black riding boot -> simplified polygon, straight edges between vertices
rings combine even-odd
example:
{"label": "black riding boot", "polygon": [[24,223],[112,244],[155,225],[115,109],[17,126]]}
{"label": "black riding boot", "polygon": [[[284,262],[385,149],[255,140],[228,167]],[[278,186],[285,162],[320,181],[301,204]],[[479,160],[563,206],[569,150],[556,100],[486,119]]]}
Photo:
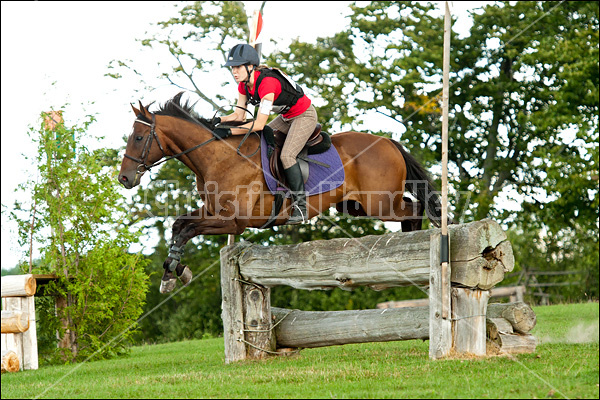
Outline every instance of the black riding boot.
{"label": "black riding boot", "polygon": [[288,183],[289,188],[291,191],[293,202],[292,206],[293,212],[287,222],[289,224],[296,224],[308,221],[308,219],[305,188],[300,166],[298,163],[289,168],[283,170]]}

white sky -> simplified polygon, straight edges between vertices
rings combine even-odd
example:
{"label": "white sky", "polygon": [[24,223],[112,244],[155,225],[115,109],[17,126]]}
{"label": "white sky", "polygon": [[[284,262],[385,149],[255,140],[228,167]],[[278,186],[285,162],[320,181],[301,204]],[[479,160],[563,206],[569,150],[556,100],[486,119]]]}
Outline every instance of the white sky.
{"label": "white sky", "polygon": [[[155,32],[152,24],[176,16],[181,3],[168,2],[1,2],[1,148],[1,240],[2,268],[13,268],[26,254],[18,245],[16,225],[10,222],[8,216],[16,199],[25,200],[22,193],[14,193],[17,186],[29,179],[36,179],[37,172],[21,154],[34,157],[37,151],[27,135],[30,126],[39,126],[39,113],[67,105],[64,115],[68,126],[79,125],[87,114],[96,115],[97,121],[90,129],[91,133],[105,137],[104,146],[116,148],[123,145],[122,137],[130,131],[133,120],[129,103],[137,103],[139,95],[135,92],[142,89],[133,82],[123,79],[115,80],[104,76],[110,61],[116,59],[131,59],[138,65],[158,61],[141,52],[141,45],[135,40],[149,36],[145,32]],[[272,38],[282,39],[282,44],[297,37],[304,41],[309,41],[338,32],[346,25],[347,6],[350,2],[273,2],[267,2],[264,10],[263,53],[273,51],[267,41]],[[143,100],[163,102],[180,90],[165,84],[160,89],[147,94]],[[465,9],[480,5],[482,2],[451,2],[452,14],[462,13]],[[250,14],[260,6],[261,1],[246,1],[246,10]],[[455,24],[454,29],[466,30],[470,25],[466,19]],[[374,115],[380,124],[390,123],[384,116]],[[231,93],[233,103],[236,93]]]}

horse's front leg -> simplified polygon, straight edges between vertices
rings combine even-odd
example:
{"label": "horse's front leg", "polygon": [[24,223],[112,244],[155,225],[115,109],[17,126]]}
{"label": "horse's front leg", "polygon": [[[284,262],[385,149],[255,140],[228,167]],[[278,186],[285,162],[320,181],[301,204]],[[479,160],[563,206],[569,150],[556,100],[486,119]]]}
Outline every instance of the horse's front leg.
{"label": "horse's front leg", "polygon": [[184,215],[177,218],[172,230],[173,234],[168,256],[163,265],[165,271],[161,280],[160,293],[167,293],[175,289],[177,276],[185,286],[190,283],[192,279],[192,273],[189,267],[180,263],[185,245],[192,238],[202,234],[214,235],[215,234],[238,234],[242,233],[245,227],[241,225],[237,219],[217,217],[207,214],[205,209],[203,208]]}

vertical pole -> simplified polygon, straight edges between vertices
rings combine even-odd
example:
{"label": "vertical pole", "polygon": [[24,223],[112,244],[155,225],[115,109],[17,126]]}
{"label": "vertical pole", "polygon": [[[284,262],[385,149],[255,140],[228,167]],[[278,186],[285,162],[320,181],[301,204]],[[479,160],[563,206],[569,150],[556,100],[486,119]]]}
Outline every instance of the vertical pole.
{"label": "vertical pole", "polygon": [[[445,280],[449,275],[449,245],[448,241],[447,214],[448,170],[448,126],[449,92],[450,41],[451,33],[451,21],[448,3],[446,0],[445,5],[445,14],[443,68],[443,104],[442,127],[442,190],[441,231],[441,257],[442,279]],[[442,293],[442,318],[447,319],[449,316],[450,304],[446,300],[450,298],[449,294]],[[442,281],[442,291],[448,290],[449,283]]]}
{"label": "vertical pole", "polygon": [[448,356],[452,348],[452,327],[451,320],[443,318],[442,313],[442,304],[450,304],[450,290],[442,287],[444,281],[449,287],[449,277],[442,277],[441,260],[441,234],[438,230],[430,236],[430,274],[429,297],[429,355],[430,359],[435,360],[444,358]]}

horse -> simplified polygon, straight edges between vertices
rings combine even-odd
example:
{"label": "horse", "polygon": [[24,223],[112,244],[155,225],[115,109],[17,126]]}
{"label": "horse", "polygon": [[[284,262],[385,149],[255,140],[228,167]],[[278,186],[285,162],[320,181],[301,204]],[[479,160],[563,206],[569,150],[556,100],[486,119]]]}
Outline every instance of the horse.
{"label": "horse", "polygon": [[[177,217],[173,227],[169,253],[163,265],[165,271],[161,280],[161,292],[165,293],[175,289],[177,278],[186,286],[191,280],[192,273],[189,267],[180,263],[184,247],[189,240],[199,235],[240,234],[247,228],[263,228],[271,220],[271,226],[284,225],[291,214],[291,199],[285,199],[281,211],[273,216],[274,196],[267,188],[259,151],[260,135],[234,135],[222,140],[213,134],[215,127],[210,121],[196,115],[188,101],[181,101],[182,91],[152,112],[139,101],[139,108],[131,105],[135,118],[126,146],[118,177],[119,183],[129,190],[138,185],[144,173],[160,163],[176,158],[196,174],[196,186],[203,204],[201,208]],[[364,216],[386,221],[401,222],[402,231],[421,230],[424,210],[433,225],[440,227],[441,215],[440,199],[426,170],[399,142],[385,137],[356,131],[347,131],[330,135],[331,144],[337,150],[344,169],[344,183],[338,187],[324,193],[307,196],[308,219],[313,218],[331,207],[353,216]],[[415,197],[416,201],[404,196],[405,189]]]}

